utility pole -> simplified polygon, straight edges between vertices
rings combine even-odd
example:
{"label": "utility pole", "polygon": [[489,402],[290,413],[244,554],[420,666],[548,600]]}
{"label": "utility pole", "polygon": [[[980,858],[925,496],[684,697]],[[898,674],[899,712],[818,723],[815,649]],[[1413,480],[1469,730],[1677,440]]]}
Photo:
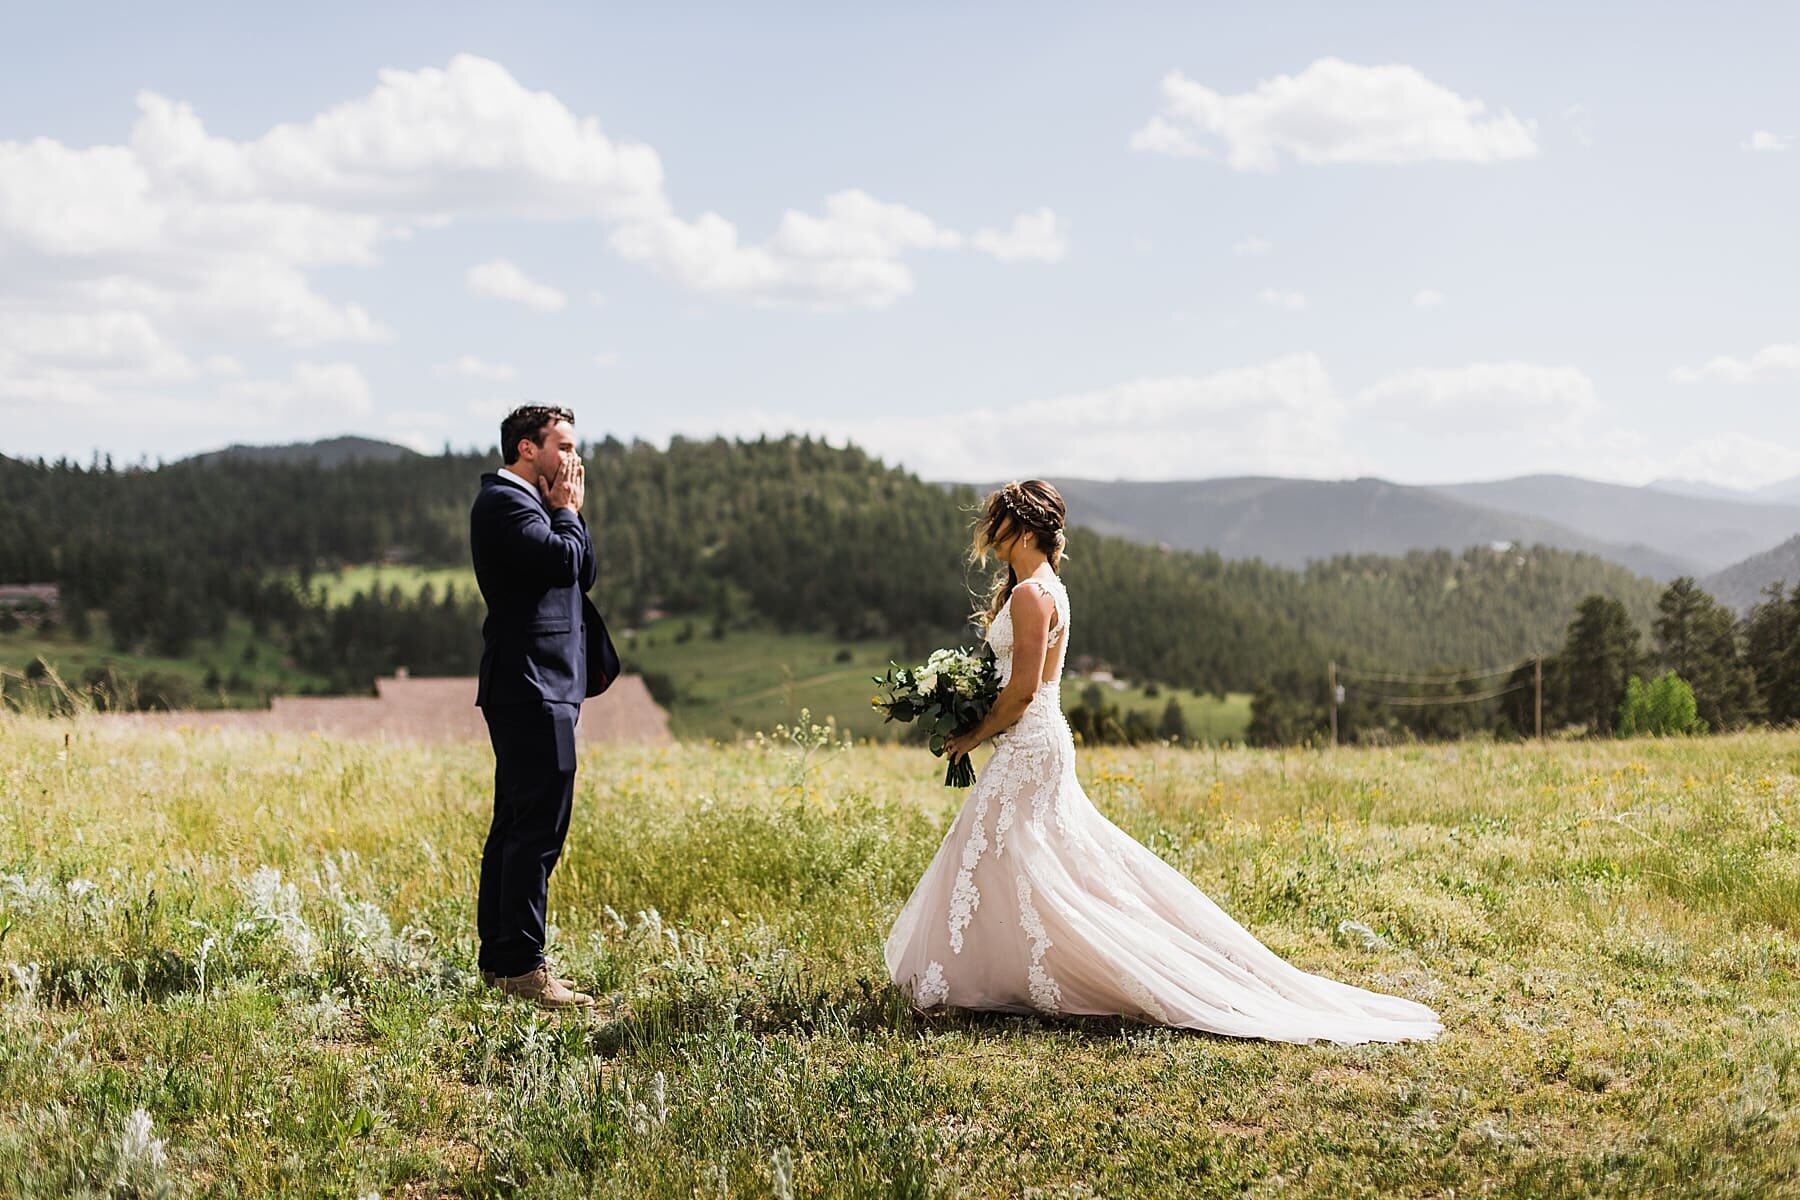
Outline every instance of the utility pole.
{"label": "utility pole", "polygon": [[1339,736],[1338,708],[1340,700],[1340,689],[1337,682],[1337,670],[1335,660],[1328,663],[1328,689],[1330,696],[1330,728],[1333,747],[1338,744]]}
{"label": "utility pole", "polygon": [[1535,737],[1540,741],[1543,736],[1543,658],[1541,652],[1534,657],[1535,723]]}

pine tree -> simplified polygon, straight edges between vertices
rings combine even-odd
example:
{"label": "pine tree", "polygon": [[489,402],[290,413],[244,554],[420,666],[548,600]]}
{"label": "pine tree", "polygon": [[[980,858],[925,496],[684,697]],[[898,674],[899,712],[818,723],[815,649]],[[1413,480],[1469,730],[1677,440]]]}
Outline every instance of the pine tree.
{"label": "pine tree", "polygon": [[1756,687],[1766,705],[1768,720],[1778,722],[1800,718],[1800,680],[1787,658],[1789,650],[1800,641],[1800,586],[1789,596],[1785,581],[1775,581],[1763,589],[1764,600],[1753,608],[1744,625],[1745,663],[1753,673]]}
{"label": "pine tree", "polygon": [[1662,665],[1685,681],[1693,691],[1701,720],[1711,729],[1730,729],[1743,725],[1755,711],[1756,699],[1751,676],[1745,670],[1733,616],[1690,577],[1674,579],[1658,601],[1659,616],[1653,626]]}
{"label": "pine tree", "polygon": [[1157,730],[1159,737],[1165,740],[1187,742],[1192,739],[1184,713],[1175,696],[1170,696],[1164,708]]}
{"label": "pine tree", "polygon": [[1585,726],[1592,735],[1613,730],[1630,679],[1637,664],[1640,635],[1623,604],[1614,598],[1595,594],[1583,600],[1568,630],[1560,660],[1565,714],[1571,722]]}

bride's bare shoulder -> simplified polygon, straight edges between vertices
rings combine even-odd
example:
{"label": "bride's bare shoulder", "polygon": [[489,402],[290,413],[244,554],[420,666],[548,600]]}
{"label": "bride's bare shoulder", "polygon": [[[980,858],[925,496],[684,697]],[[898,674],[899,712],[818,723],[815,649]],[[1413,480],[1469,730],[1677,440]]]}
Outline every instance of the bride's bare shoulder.
{"label": "bride's bare shoulder", "polygon": [[1055,602],[1046,583],[1035,578],[1029,578],[1019,582],[1013,589],[1009,602],[1015,626],[1022,621],[1028,621],[1048,627],[1055,612]]}

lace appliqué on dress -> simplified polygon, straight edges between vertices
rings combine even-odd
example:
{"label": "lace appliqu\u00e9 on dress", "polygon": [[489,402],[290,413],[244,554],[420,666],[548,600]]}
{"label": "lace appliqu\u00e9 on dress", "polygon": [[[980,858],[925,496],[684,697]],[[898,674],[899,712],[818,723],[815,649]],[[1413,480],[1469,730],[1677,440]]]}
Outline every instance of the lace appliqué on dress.
{"label": "lace appliqu\u00e9 on dress", "polygon": [[944,1004],[948,1000],[949,989],[941,963],[933,959],[929,964],[923,977],[917,982],[913,997],[915,1004],[922,1009],[931,1009]]}
{"label": "lace appliqu\u00e9 on dress", "polygon": [[1135,976],[1125,973],[1118,978],[1121,988],[1129,999],[1138,1006],[1142,1014],[1158,1024],[1169,1024],[1169,1016],[1145,983]]}
{"label": "lace appliqu\u00e9 on dress", "polygon": [[1041,1011],[1049,1013],[1060,1011],[1062,996],[1060,987],[1043,966],[1043,958],[1052,943],[1039,914],[1032,901],[1032,887],[1027,877],[1021,874],[1016,880],[1021,926],[1030,943],[1031,957],[1027,982],[1029,995],[1033,1005]]}
{"label": "lace appliqu\u00e9 on dress", "polygon": [[948,904],[948,926],[950,946],[953,952],[961,953],[964,943],[964,933],[980,903],[980,893],[973,881],[973,873],[987,847],[985,820],[987,812],[987,796],[983,793],[976,797],[972,817],[972,827],[963,848],[960,867]]}

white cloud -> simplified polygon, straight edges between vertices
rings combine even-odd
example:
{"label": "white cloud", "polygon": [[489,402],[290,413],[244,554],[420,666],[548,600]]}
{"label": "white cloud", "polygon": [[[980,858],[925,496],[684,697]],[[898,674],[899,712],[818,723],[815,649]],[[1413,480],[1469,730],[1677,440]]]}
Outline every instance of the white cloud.
{"label": "white cloud", "polygon": [[567,306],[567,297],[560,289],[531,280],[515,263],[503,258],[496,258],[469,268],[466,277],[466,286],[471,295],[510,301],[546,312],[560,311]]}
{"label": "white cloud", "polygon": [[[1132,479],[1182,479],[1259,474],[1322,478],[1374,475],[1409,483],[1558,471],[1633,484],[1672,476],[1749,486],[1800,475],[1800,449],[1740,433],[1717,434],[1663,455],[1640,427],[1617,424],[1621,413],[1600,403],[1593,380],[1574,367],[1512,362],[1395,371],[1354,392],[1340,392],[1317,355],[1302,353],[1208,374],[1135,379],[1071,394],[959,409],[955,438],[901,410],[819,419],[763,410],[727,409],[690,422],[639,426],[640,435],[663,439],[673,433],[738,436],[807,432],[849,441],[932,479],[972,480],[1031,475]],[[1421,460],[1419,445],[1437,454]]]}
{"label": "white cloud", "polygon": [[436,368],[437,374],[447,376],[451,375],[487,381],[502,382],[514,380],[518,374],[516,368],[508,364],[487,362],[474,355],[464,354],[449,363],[443,364]]}
{"label": "white cloud", "polygon": [[1308,298],[1300,291],[1286,291],[1267,286],[1258,295],[1259,301],[1265,305],[1290,310],[1299,310],[1308,307]]}
{"label": "white cloud", "polygon": [[[1085,392],[961,411],[956,418],[957,437],[944,437],[941,428],[903,413],[834,421],[825,431],[829,436],[849,439],[932,479],[978,479],[1027,474],[1175,478],[1262,473],[1333,476],[1356,472],[1366,464],[1342,438],[1344,406],[1317,356],[1303,353],[1205,375],[1135,379]],[[742,412],[729,416],[738,434],[816,430],[818,423],[768,413]]]}
{"label": "white cloud", "polygon": [[1414,294],[1412,302],[1415,306],[1425,308],[1440,307],[1446,303],[1446,297],[1441,291],[1431,288],[1422,288]]}
{"label": "white cloud", "polygon": [[83,367],[101,370],[130,371],[149,381],[180,381],[194,378],[199,372],[183,353],[168,341],[141,312],[102,310],[90,313],[14,313],[0,324],[0,348],[47,367]]}
{"label": "white cloud", "polygon": [[1599,401],[1592,380],[1578,368],[1517,362],[1478,363],[1456,368],[1417,368],[1386,376],[1357,394],[1356,409],[1410,430],[1441,436],[1488,437],[1501,432],[1525,432],[1542,441],[1566,440],[1578,434],[1583,423],[1596,409]]}
{"label": "white cloud", "polygon": [[468,402],[463,408],[467,415],[482,422],[490,424],[497,430],[500,424],[507,414],[525,402],[521,397],[500,397]]}
{"label": "white cloud", "polygon": [[1259,236],[1250,236],[1235,243],[1232,249],[1234,254],[1241,256],[1260,256],[1268,254],[1273,248],[1272,243]]}
{"label": "white cloud", "polygon": [[406,446],[421,454],[436,455],[446,444],[454,441],[453,435],[459,431],[460,424],[449,414],[437,409],[406,408],[384,412],[381,417],[384,438]]}
{"label": "white cloud", "polygon": [[1708,436],[1684,448],[1665,463],[1658,474],[1663,477],[1694,479],[1737,488],[1753,488],[1790,479],[1800,474],[1800,448],[1733,431]]}
{"label": "white cloud", "polygon": [[1484,101],[1464,98],[1406,65],[1363,66],[1328,57],[1317,60],[1296,76],[1284,75],[1260,82],[1253,91],[1223,95],[1175,71],[1162,80],[1163,110],[1130,138],[1133,149],[1182,156],[1213,156],[1222,150],[1227,163],[1235,170],[1272,170],[1284,153],[1305,164],[1453,161],[1485,164],[1536,156],[1536,123],[1518,119],[1508,110],[1489,117]]}
{"label": "white cloud", "polygon": [[[1153,116],[1146,125],[1133,133],[1128,144],[1131,149],[1177,157],[1211,157],[1211,151],[1199,143],[1184,130],[1160,116]],[[1165,79],[1165,91],[1170,80],[1179,76],[1173,75]]]}
{"label": "white cloud", "polygon": [[173,165],[145,154],[181,153],[171,138],[145,135],[163,112],[147,96],[132,147],[102,146],[77,151],[41,137],[29,143],[0,142],[0,259],[9,262],[0,308],[84,313],[99,307],[132,309],[174,333],[290,345],[311,345],[338,340],[381,341],[388,332],[359,306],[330,301],[313,290],[304,269],[315,266],[364,265],[372,261],[379,223],[368,217],[321,212],[306,206],[232,194],[200,195],[169,181]]}
{"label": "white cloud", "polygon": [[[662,164],[652,147],[608,137],[596,119],[578,117],[551,93],[526,89],[499,63],[462,53],[443,69],[383,70],[372,92],[328,109],[305,123],[279,125],[252,143],[214,141],[202,152],[183,155],[177,166],[197,186],[280,196],[333,209],[374,214],[416,224],[457,216],[508,216],[541,219],[632,219],[657,216],[664,208]],[[199,146],[197,120],[183,145]]]}
{"label": "white cloud", "polygon": [[961,248],[967,239],[906,206],[884,202],[854,188],[827,196],[822,217],[788,210],[774,233],[763,245],[742,245],[735,224],[712,212],[690,222],[673,216],[621,225],[611,235],[612,248],[628,260],[645,263],[693,290],[741,298],[764,304],[796,304],[819,309],[886,306],[912,291],[915,279],[902,257],[908,250]]}
{"label": "white cloud", "polygon": [[1770,380],[1800,378],[1800,341],[1768,345],[1748,357],[1718,356],[1699,367],[1679,367],[1672,372],[1672,379],[1681,383],[1714,382],[1745,384]]}
{"label": "white cloud", "polygon": [[1005,232],[984,228],[971,239],[974,248],[1005,262],[1020,261],[1058,262],[1065,256],[1067,249],[1066,233],[1054,212],[1047,207],[1018,215]]}
{"label": "white cloud", "polygon": [[1756,130],[1740,145],[1743,149],[1755,152],[1777,152],[1789,149],[1794,141],[1793,135],[1782,135],[1763,130]]}
{"label": "white cloud", "polygon": [[618,367],[623,359],[619,351],[605,351],[595,355],[594,360],[595,364],[604,369],[610,369]]}
{"label": "white cloud", "polygon": [[220,390],[224,399],[248,407],[261,418],[281,418],[285,428],[298,420],[315,433],[336,431],[367,418],[373,407],[370,385],[357,367],[345,362],[321,363],[299,362],[286,379],[248,379],[228,383]]}
{"label": "white cloud", "polygon": [[[115,356],[129,336],[166,347],[156,369],[57,358],[41,324],[20,332],[0,359],[0,396],[143,399],[146,388],[178,384],[171,364],[202,342],[206,353],[386,341],[394,335],[381,319],[353,300],[331,295],[314,277],[322,267],[376,268],[386,246],[470,219],[587,222],[609,231],[616,251],[696,290],[755,303],[827,308],[880,307],[914,289],[910,257],[921,250],[968,250],[972,240],[914,210],[849,189],[826,197],[822,216],[791,210],[765,241],[745,246],[728,220],[710,212],[688,222],[678,215],[654,148],[608,135],[595,117],[575,114],[556,95],[528,89],[496,62],[460,54],[442,68],[381,71],[372,90],[243,140],[211,134],[192,105],[148,91],[137,96],[137,117],[119,144],[75,148],[48,138],[0,142],[0,325],[31,319],[78,321],[100,313],[112,332],[93,326],[89,340],[110,336]],[[1048,258],[1060,253],[1060,230],[1036,214],[1010,232],[982,234],[982,248],[1003,258]],[[475,286],[550,311],[568,298],[501,262],[483,267]]]}

